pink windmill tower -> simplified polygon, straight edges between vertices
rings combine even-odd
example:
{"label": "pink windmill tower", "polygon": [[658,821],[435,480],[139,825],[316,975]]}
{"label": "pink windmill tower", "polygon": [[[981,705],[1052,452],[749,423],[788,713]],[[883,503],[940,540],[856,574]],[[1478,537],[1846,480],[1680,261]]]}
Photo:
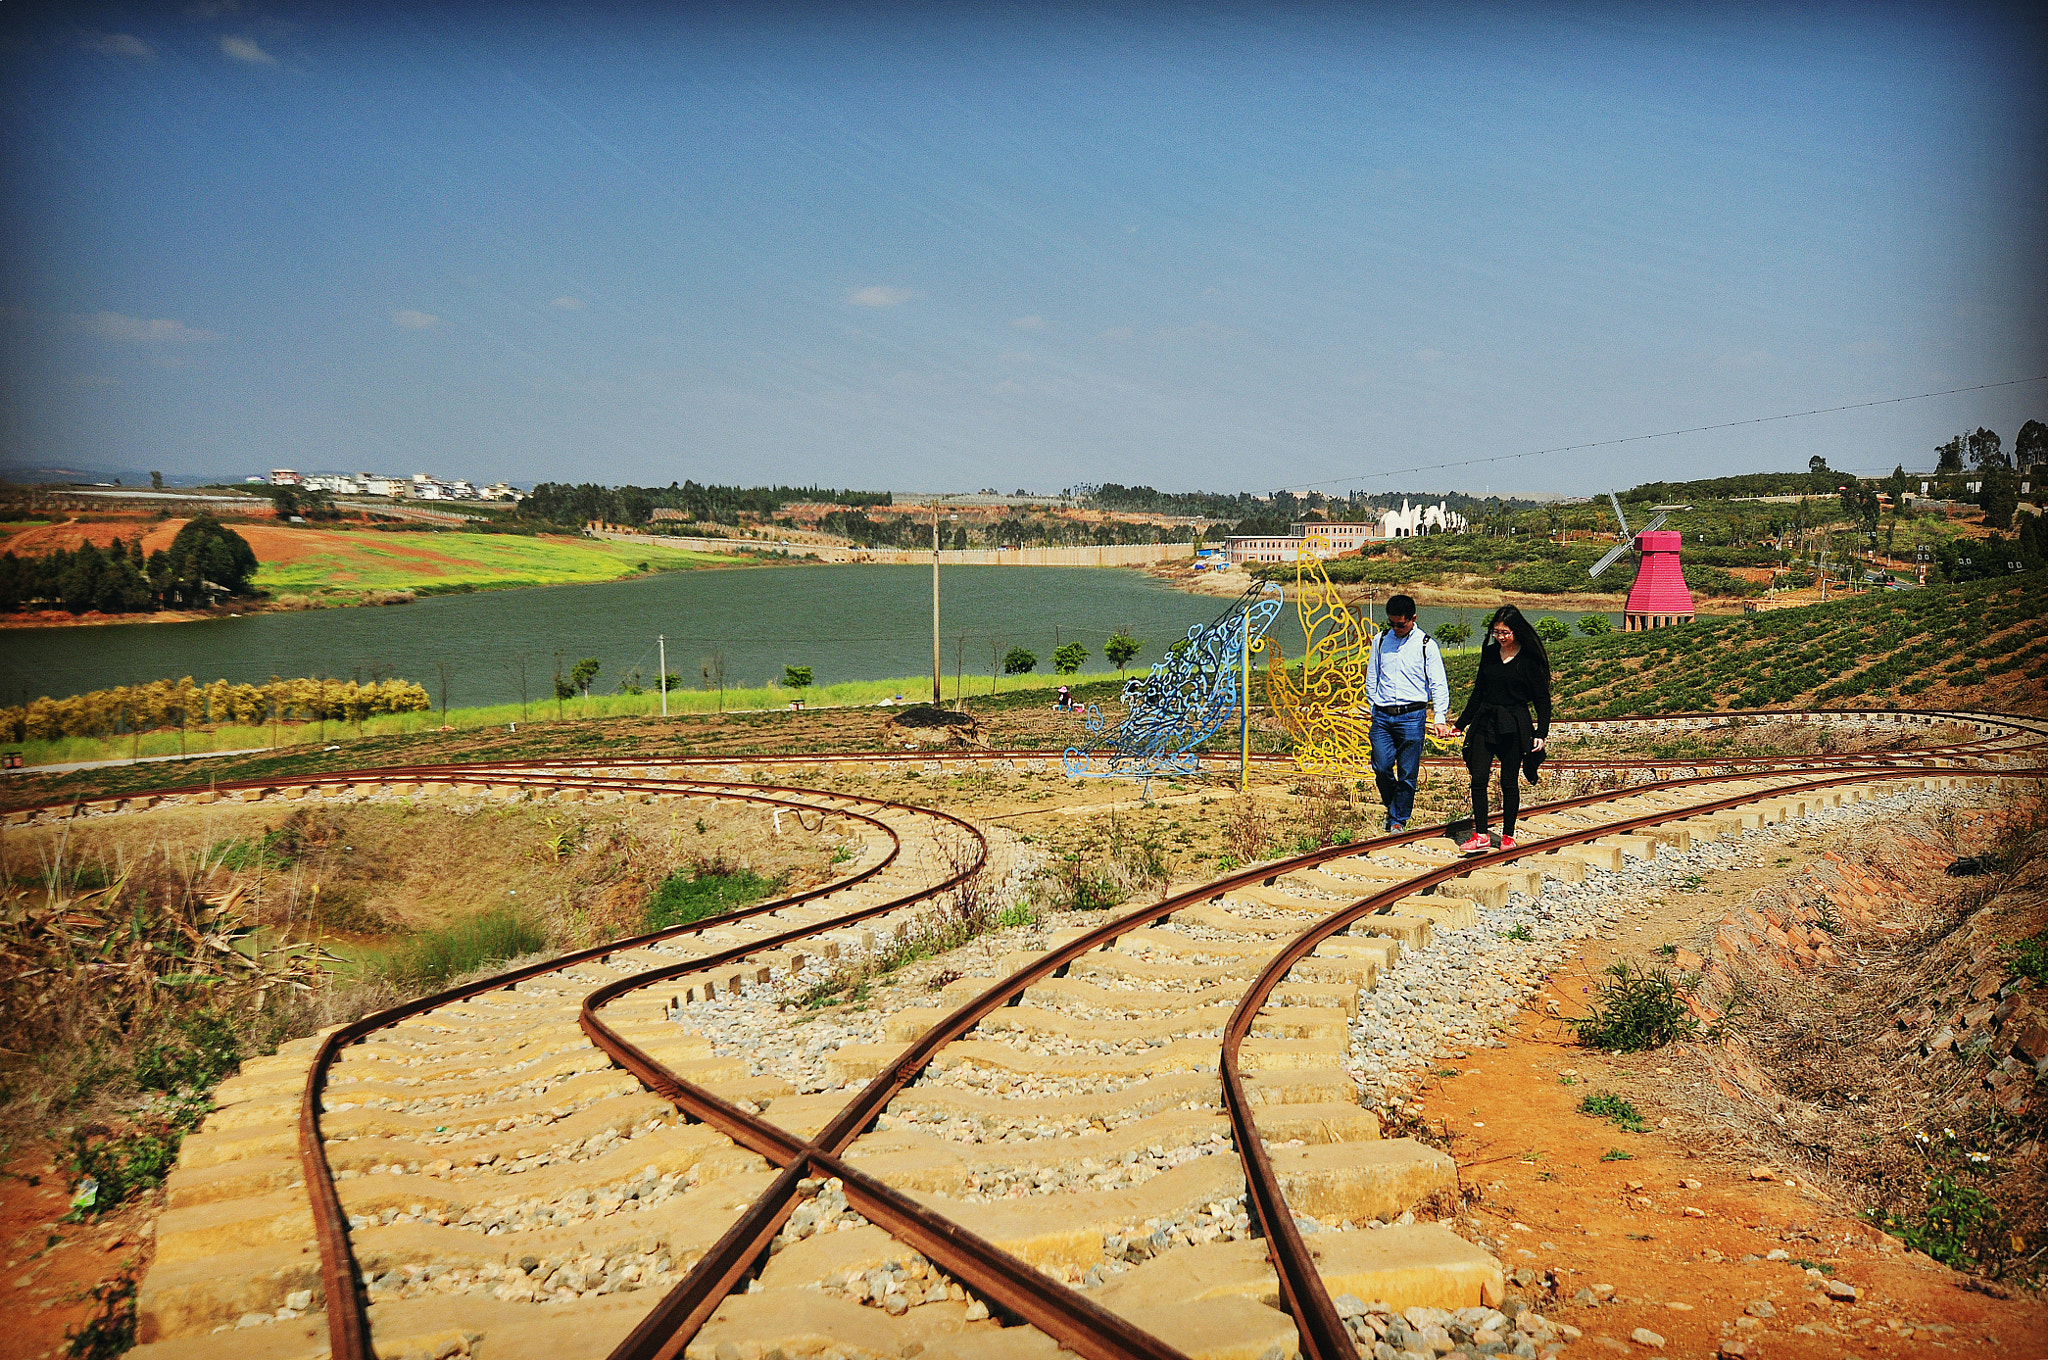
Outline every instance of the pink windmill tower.
{"label": "pink windmill tower", "polygon": [[1632,547],[1641,557],[1624,609],[1624,631],[1642,631],[1694,620],[1694,603],[1682,571],[1680,556],[1682,533],[1659,530],[1669,514],[1660,512],[1639,532],[1631,536],[1617,497],[1609,492],[1624,541],[1589,569],[1589,576],[1597,577]]}

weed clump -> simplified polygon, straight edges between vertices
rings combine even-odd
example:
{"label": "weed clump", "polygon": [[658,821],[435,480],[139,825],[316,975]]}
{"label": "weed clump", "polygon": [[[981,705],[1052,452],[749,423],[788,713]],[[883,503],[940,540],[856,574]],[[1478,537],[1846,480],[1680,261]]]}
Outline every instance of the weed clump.
{"label": "weed clump", "polygon": [[1602,971],[1609,980],[1601,983],[1591,1011],[1586,1016],[1569,1022],[1579,1044],[1614,1052],[1634,1052],[1658,1047],[1697,1034],[1700,1025],[1689,1010],[1686,990],[1663,968],[1646,968],[1621,960]]}
{"label": "weed clump", "polygon": [[1639,1111],[1629,1101],[1618,1095],[1606,1092],[1590,1093],[1581,1100],[1579,1112],[1592,1116],[1608,1119],[1625,1131],[1635,1133],[1647,1133],[1647,1127]]}

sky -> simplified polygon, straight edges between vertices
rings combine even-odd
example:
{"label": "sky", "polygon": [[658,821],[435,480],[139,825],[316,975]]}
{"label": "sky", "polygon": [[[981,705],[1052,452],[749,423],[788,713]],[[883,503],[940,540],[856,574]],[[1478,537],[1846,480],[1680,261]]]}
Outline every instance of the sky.
{"label": "sky", "polygon": [[2043,30],[2016,11],[1951,5],[1287,4],[484,5],[8,3],[0,7],[0,466],[160,470],[173,478],[299,468],[531,481],[776,483],[909,490],[1053,490],[1100,481],[1222,491],[1444,489],[1582,494],[1648,481],[1829,464],[1866,473],[1932,467],[1934,446],[1958,431],[2048,417],[2048,381],[1556,454],[1564,446],[2048,375],[2048,133]]}

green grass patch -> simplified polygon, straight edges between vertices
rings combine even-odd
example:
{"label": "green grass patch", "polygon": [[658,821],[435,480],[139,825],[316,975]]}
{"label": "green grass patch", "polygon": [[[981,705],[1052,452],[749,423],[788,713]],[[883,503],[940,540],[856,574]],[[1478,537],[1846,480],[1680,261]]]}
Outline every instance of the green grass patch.
{"label": "green grass patch", "polygon": [[546,934],[538,923],[513,907],[496,908],[445,927],[416,932],[397,944],[364,960],[365,972],[384,977],[397,989],[414,993],[436,990],[453,979],[502,960],[543,951],[549,946]]}
{"label": "green grass patch", "polygon": [[379,590],[413,590],[421,593],[612,581],[649,572],[746,563],[745,557],[587,539],[468,533],[458,530],[385,536],[353,531],[303,530],[324,549],[288,561],[260,565],[256,586],[275,595],[312,595]]}
{"label": "green grass patch", "polygon": [[1584,1097],[1579,1106],[1580,1113],[1610,1120],[1626,1132],[1645,1133],[1649,1130],[1638,1110],[1624,1098],[1609,1092],[1595,1092]]}
{"label": "green grass patch", "polygon": [[782,887],[782,880],[765,877],[749,870],[731,867],[722,863],[700,864],[687,871],[669,875],[648,898],[644,910],[645,924],[649,931],[693,923],[759,902]]}
{"label": "green grass patch", "polygon": [[1632,1160],[1634,1155],[1620,1149],[1610,1149],[1598,1159],[1602,1162],[1610,1162]]}

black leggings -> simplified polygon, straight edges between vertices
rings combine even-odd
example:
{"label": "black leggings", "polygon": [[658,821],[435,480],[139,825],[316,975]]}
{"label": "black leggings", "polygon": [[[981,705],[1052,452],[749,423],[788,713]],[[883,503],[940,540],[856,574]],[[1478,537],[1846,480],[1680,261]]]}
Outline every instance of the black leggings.
{"label": "black leggings", "polygon": [[1494,764],[1498,761],[1501,767],[1502,807],[1502,835],[1513,835],[1519,808],[1519,778],[1522,755],[1510,739],[1497,747],[1484,732],[1474,730],[1468,735],[1465,756],[1471,783],[1471,801],[1476,834],[1486,834],[1488,827],[1488,786]]}

